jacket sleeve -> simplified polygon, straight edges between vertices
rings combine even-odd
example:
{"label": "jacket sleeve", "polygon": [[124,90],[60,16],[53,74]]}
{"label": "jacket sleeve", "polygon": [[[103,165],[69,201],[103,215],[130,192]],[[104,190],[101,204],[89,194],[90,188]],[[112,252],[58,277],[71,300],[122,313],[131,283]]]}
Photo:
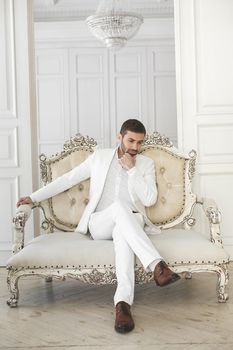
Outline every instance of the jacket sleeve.
{"label": "jacket sleeve", "polygon": [[40,202],[44,200],[54,196],[70,188],[80,182],[90,178],[91,172],[91,166],[93,159],[94,153],[83,162],[70,171],[57,178],[53,181],[31,194],[30,197],[33,202]]}
{"label": "jacket sleeve", "polygon": [[134,192],[140,200],[141,201],[143,205],[148,207],[156,203],[157,198],[157,194],[156,179],[154,161],[148,158],[148,160],[145,164],[144,172],[142,173],[136,166],[134,167],[128,171],[130,185]]}

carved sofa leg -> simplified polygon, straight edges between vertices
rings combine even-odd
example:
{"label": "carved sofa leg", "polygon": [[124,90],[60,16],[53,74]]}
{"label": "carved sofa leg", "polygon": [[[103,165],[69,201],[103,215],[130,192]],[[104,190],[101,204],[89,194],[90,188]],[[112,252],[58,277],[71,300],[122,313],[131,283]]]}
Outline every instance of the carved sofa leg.
{"label": "carved sofa leg", "polygon": [[218,270],[217,272],[218,276],[217,287],[217,292],[218,302],[221,303],[225,303],[228,299],[228,295],[225,291],[229,278],[229,273],[226,266],[224,265],[220,265],[222,266],[218,266]]}
{"label": "carved sofa leg", "polygon": [[15,271],[11,270],[9,270],[7,278],[7,282],[8,288],[10,292],[11,296],[10,297],[7,301],[7,305],[12,308],[18,307],[17,306],[19,297],[18,280],[20,276],[17,275]]}
{"label": "carved sofa leg", "polygon": [[192,279],[192,273],[190,272],[186,272],[185,275],[185,279]]}

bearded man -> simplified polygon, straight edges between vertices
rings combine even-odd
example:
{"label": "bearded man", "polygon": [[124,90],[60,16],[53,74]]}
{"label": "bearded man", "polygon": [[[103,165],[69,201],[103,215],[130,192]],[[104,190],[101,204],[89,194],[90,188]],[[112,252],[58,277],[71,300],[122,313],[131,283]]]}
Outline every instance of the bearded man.
{"label": "bearded man", "polygon": [[163,286],[177,281],[180,277],[169,268],[149,238],[148,233],[160,233],[159,229],[151,223],[146,214],[145,208],[155,204],[157,196],[155,165],[152,159],[139,154],[146,132],[144,125],[138,119],[128,119],[122,125],[118,136],[119,146],[114,149],[98,149],[82,163],[73,169],[27,197],[20,198],[16,206],[42,201],[58,194],[85,180],[90,178],[90,185],[89,202],[75,231],[85,234],[89,233],[94,240],[113,240],[115,252],[115,262],[117,281],[117,287],[114,297],[114,301],[116,313],[115,326],[116,331],[122,333],[128,333],[135,327],[130,308],[133,303],[135,278],[134,273],[134,265],[135,255],[139,258],[146,271],[152,271],[156,285]]}

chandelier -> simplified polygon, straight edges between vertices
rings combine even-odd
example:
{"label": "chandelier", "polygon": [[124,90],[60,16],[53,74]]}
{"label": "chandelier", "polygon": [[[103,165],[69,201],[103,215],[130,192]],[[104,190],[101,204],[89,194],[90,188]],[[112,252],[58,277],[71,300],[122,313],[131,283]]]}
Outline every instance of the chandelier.
{"label": "chandelier", "polygon": [[89,16],[86,20],[88,26],[93,35],[105,43],[106,47],[111,48],[120,48],[125,46],[126,42],[136,34],[140,26],[143,22],[143,18],[140,14],[134,13],[129,11],[127,7],[127,0],[100,0],[100,3],[98,7],[95,15]]}

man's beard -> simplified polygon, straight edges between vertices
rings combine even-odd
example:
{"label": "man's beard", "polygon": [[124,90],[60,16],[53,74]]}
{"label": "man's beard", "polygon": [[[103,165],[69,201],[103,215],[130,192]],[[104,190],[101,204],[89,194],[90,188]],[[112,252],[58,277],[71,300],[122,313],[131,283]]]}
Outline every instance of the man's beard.
{"label": "man's beard", "polygon": [[138,154],[138,151],[134,150],[130,150],[125,147],[122,141],[120,145],[120,150],[121,150],[123,154],[127,153],[131,155],[132,156],[134,156]]}

